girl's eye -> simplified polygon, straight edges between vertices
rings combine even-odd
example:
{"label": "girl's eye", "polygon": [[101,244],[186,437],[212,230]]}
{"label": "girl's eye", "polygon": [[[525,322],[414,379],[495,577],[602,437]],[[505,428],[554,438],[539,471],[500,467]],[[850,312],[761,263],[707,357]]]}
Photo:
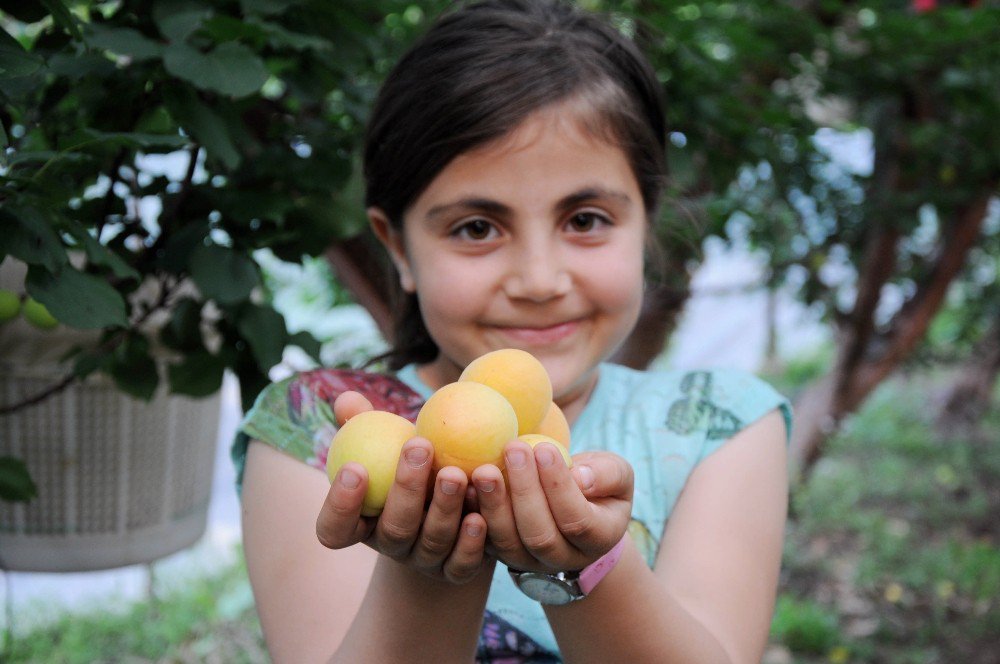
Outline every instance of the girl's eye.
{"label": "girl's eye", "polygon": [[608,223],[604,217],[595,213],[586,212],[582,212],[573,215],[568,222],[570,229],[576,232],[584,233],[592,231],[597,227],[602,224]]}
{"label": "girl's eye", "polygon": [[474,219],[461,225],[453,231],[453,235],[462,239],[479,241],[489,239],[495,231],[493,225],[486,221],[481,219]]}

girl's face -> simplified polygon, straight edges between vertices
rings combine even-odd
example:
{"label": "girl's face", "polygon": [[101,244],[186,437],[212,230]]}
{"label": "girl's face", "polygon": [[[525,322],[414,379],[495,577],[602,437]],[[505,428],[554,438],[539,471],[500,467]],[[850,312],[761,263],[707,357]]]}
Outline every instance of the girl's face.
{"label": "girl's face", "polygon": [[455,380],[466,365],[484,352],[509,347],[527,350],[542,362],[552,378],[555,398],[564,407],[586,398],[596,379],[596,366],[614,352],[635,325],[642,300],[646,214],[639,187],[623,150],[589,134],[571,114],[557,107],[535,113],[505,138],[456,157],[437,176],[404,214],[402,238],[388,228],[377,209],[372,211],[372,221],[393,255],[404,289],[417,293],[426,326],[441,351],[437,359],[421,369],[422,377],[434,388]]}

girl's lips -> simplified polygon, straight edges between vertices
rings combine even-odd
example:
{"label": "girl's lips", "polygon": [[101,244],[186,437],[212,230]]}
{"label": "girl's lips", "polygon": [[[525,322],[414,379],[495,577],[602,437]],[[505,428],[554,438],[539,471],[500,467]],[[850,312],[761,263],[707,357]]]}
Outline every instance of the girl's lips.
{"label": "girl's lips", "polygon": [[517,327],[501,326],[497,328],[506,336],[521,343],[531,345],[551,344],[559,341],[573,334],[579,328],[580,320],[574,320],[542,328],[532,327]]}

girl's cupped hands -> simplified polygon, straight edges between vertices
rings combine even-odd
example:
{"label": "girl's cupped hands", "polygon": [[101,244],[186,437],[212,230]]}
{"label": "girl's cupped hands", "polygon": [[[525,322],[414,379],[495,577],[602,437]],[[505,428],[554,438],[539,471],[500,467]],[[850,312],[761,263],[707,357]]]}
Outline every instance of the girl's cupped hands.
{"label": "girl's cupped hands", "polygon": [[[346,463],[334,479],[318,515],[316,529],[319,541],[328,548],[339,549],[362,543],[429,576],[460,584],[475,578],[487,557],[494,557],[515,569],[552,572],[582,569],[606,553],[624,536],[631,515],[634,480],[633,469],[625,459],[611,452],[585,452],[573,456],[573,469],[568,467],[555,447],[544,442],[533,448],[522,441],[511,441],[505,448],[505,472],[489,463],[472,472],[473,491],[464,470],[451,466],[433,472],[433,448],[429,440],[416,436],[403,445],[394,479],[381,515],[367,518],[360,514],[368,479],[367,471],[358,463]],[[336,399],[334,409],[339,424],[359,413],[373,408],[361,394],[347,391]]]}
{"label": "girl's cupped hands", "polygon": [[534,448],[520,441],[513,441],[505,447],[506,480],[497,465],[483,465],[473,472],[472,479],[477,494],[479,511],[487,523],[488,538],[487,551],[513,569],[552,572],[582,569],[609,551],[624,535],[631,517],[634,477],[632,466],[621,456],[608,452],[585,452],[574,456],[572,469],[565,464],[558,450],[552,444],[542,443]]}
{"label": "girl's cupped hands", "polygon": [[[389,490],[384,509],[378,517],[365,517],[360,514],[369,476],[364,467],[354,462],[345,464],[334,479],[317,518],[316,528],[318,540],[329,549],[341,549],[362,542],[380,553],[430,576],[456,584],[468,582],[477,575],[485,559],[486,522],[481,514],[464,510],[468,481],[465,472],[455,467],[442,468],[435,476],[432,471],[433,448],[426,438],[414,437],[403,445],[394,481]],[[358,413],[372,409],[370,402],[358,392],[346,392],[335,399],[334,410],[338,423],[342,424]]]}

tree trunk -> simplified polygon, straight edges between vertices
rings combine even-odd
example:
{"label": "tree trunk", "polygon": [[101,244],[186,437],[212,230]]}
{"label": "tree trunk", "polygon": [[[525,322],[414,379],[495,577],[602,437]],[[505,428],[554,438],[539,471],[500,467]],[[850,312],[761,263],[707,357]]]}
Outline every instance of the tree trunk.
{"label": "tree trunk", "polygon": [[980,420],[989,410],[992,404],[994,390],[1000,371],[1000,318],[997,318],[976,345],[967,361],[962,365],[956,378],[946,393],[943,405],[938,415],[936,425],[937,429],[944,434],[973,431]]}

